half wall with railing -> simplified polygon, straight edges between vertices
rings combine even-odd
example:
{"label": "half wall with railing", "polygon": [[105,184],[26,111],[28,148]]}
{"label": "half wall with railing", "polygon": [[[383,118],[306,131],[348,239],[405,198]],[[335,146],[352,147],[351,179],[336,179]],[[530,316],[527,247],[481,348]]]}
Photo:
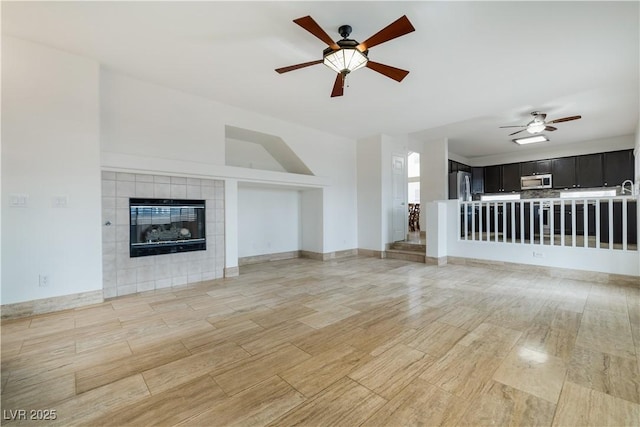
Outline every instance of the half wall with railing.
{"label": "half wall with railing", "polygon": [[539,199],[459,202],[459,239],[466,241],[504,243],[524,245],[540,245],[633,251],[637,251],[637,200],[631,196],[614,196],[580,199]]}

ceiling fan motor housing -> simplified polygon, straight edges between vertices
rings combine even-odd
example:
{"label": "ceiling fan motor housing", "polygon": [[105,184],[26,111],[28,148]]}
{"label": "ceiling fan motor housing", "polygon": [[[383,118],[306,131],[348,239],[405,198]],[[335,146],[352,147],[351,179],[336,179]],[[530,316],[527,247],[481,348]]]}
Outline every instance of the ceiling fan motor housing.
{"label": "ceiling fan motor housing", "polygon": [[339,27],[338,31],[341,37],[343,37],[343,39],[347,39],[348,38],[352,31],[352,27],[348,25],[343,25]]}

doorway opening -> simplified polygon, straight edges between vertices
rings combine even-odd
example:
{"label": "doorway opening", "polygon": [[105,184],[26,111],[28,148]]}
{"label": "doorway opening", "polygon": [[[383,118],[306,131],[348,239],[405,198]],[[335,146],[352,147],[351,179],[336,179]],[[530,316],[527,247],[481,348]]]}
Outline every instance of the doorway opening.
{"label": "doorway opening", "polygon": [[407,241],[420,241],[420,157],[420,153],[416,152],[409,152],[407,160],[408,188],[407,194],[408,196],[408,232]]}

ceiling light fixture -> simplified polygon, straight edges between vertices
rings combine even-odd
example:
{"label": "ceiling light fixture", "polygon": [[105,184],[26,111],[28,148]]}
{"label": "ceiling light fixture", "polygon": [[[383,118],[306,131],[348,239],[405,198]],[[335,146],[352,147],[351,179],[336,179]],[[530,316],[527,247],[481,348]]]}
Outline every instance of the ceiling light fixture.
{"label": "ceiling light fixture", "polygon": [[330,47],[323,50],[323,64],[335,71],[344,75],[363,67],[368,63],[368,50],[360,51],[357,47],[361,44],[352,39],[347,39],[352,30],[349,25],[344,25],[339,28],[339,32],[343,39],[336,42],[340,49],[336,50]]}
{"label": "ceiling light fixture", "polygon": [[545,130],[546,126],[545,122],[544,121],[540,121],[536,120],[530,123],[527,127],[527,131],[532,134],[540,133],[541,132]]}
{"label": "ceiling light fixture", "polygon": [[545,135],[536,135],[536,136],[521,138],[514,139],[513,142],[520,145],[535,143],[550,141],[549,140]]}

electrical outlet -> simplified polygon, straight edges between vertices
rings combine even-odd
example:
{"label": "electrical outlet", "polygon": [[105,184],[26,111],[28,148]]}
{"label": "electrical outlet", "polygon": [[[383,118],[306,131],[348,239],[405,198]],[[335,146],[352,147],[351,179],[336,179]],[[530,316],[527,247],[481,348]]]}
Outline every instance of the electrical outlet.
{"label": "electrical outlet", "polygon": [[40,274],[39,277],[39,287],[49,287],[50,283],[50,276],[46,274]]}
{"label": "electrical outlet", "polygon": [[542,258],[544,257],[544,253],[540,252],[538,252],[534,251],[533,253],[533,257],[536,258]]}

